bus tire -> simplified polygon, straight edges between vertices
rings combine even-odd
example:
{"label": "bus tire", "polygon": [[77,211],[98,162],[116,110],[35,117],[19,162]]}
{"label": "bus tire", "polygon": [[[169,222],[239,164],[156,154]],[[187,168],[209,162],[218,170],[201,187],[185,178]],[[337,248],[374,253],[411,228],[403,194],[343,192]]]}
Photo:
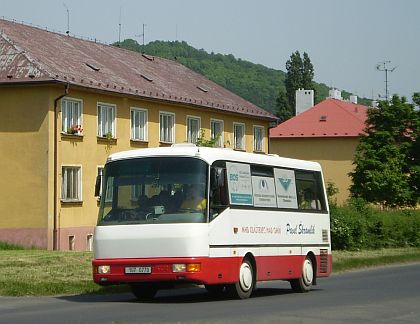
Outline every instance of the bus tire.
{"label": "bus tire", "polygon": [[245,299],[250,297],[254,289],[256,281],[255,271],[253,265],[249,259],[244,259],[240,267],[239,272],[239,279],[236,283],[229,286],[229,291],[233,298]]}
{"label": "bus tire", "polygon": [[290,280],[291,287],[293,291],[301,293],[308,292],[310,291],[315,281],[315,273],[313,264],[312,259],[308,256],[307,256],[304,261],[302,268],[302,274],[300,278],[298,279],[294,279]]}
{"label": "bus tire", "polygon": [[135,284],[131,284],[130,287],[132,292],[138,300],[149,300],[153,298],[156,294],[158,290],[156,287],[151,284],[141,283],[137,283]]}

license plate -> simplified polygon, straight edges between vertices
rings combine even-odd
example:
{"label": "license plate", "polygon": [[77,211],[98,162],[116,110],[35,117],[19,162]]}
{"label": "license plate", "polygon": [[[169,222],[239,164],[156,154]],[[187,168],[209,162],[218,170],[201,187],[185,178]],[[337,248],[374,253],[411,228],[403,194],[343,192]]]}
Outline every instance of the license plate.
{"label": "license plate", "polygon": [[151,272],[151,267],[149,266],[139,266],[135,267],[136,266],[132,267],[125,267],[125,273],[128,274],[150,274]]}

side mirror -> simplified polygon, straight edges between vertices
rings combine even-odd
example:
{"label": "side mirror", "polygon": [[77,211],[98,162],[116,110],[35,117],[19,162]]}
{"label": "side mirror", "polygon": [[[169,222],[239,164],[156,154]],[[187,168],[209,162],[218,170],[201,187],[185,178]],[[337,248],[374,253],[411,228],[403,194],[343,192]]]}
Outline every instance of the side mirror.
{"label": "side mirror", "polygon": [[97,175],[96,179],[95,188],[95,197],[100,197],[100,193],[101,185],[102,176],[101,175]]}

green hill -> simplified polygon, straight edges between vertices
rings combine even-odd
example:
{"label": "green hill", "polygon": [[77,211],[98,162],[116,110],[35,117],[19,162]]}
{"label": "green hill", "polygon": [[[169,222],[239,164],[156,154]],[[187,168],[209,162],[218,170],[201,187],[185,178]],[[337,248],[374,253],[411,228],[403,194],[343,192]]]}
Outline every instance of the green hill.
{"label": "green hill", "polygon": [[[282,71],[269,68],[260,64],[256,64],[237,58],[230,54],[228,55],[209,53],[202,49],[198,50],[184,42],[174,41],[153,41],[144,46],[139,44],[134,39],[127,39],[119,44],[115,43],[112,45],[151,55],[165,58],[175,60],[236,94],[257,105],[273,113],[277,111],[276,104],[276,100],[280,89],[285,91],[284,82],[286,74]],[[315,102],[319,102],[328,96],[329,87],[322,83],[319,84],[315,83]],[[343,91],[342,94],[346,99],[350,94]]]}

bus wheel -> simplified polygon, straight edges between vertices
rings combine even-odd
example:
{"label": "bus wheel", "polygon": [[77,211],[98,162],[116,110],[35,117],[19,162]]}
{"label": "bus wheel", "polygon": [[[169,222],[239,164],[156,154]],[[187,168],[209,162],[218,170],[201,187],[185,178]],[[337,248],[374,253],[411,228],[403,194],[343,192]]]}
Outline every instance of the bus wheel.
{"label": "bus wheel", "polygon": [[232,296],[236,298],[243,299],[249,298],[255,286],[255,278],[254,271],[253,267],[251,263],[248,259],[244,259],[240,267],[239,274],[239,281],[229,286],[229,290]]}
{"label": "bus wheel", "polygon": [[153,298],[156,294],[158,289],[154,286],[150,284],[141,283],[137,283],[135,284],[131,284],[130,287],[132,292],[138,300],[148,300]]}
{"label": "bus wheel", "polygon": [[301,278],[297,279],[290,280],[290,282],[292,289],[296,292],[306,292],[310,291],[314,282],[315,278],[315,274],[312,261],[310,257],[307,256],[304,261],[302,270],[302,274]]}

